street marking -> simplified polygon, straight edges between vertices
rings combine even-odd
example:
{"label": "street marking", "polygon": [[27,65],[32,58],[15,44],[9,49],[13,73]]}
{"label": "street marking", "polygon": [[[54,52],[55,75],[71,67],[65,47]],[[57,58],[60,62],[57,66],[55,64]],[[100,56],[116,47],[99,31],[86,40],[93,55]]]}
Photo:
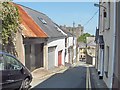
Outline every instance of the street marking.
{"label": "street marking", "polygon": [[87,70],[86,77],[86,90],[91,90],[91,86],[90,73],[89,66],[87,66]]}
{"label": "street marking", "polygon": [[89,74],[89,89],[91,90],[91,83],[90,74],[90,70],[88,68]]}
{"label": "street marking", "polygon": [[86,90],[88,90],[89,87],[88,84],[89,77],[88,72],[88,66],[87,68],[86,79]]}

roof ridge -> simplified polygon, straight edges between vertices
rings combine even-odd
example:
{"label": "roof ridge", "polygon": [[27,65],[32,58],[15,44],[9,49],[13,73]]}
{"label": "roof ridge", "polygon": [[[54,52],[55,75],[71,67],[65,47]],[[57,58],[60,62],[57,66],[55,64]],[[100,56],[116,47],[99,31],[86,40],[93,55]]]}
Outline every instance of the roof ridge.
{"label": "roof ridge", "polygon": [[20,4],[16,4],[21,6],[29,9],[42,14],[48,16],[46,14],[36,10],[26,6]]}
{"label": "roof ridge", "polygon": [[44,15],[46,16],[54,23],[51,19],[52,18],[49,18],[46,14],[34,9],[20,4],[16,4],[21,6],[27,8],[34,11]]}

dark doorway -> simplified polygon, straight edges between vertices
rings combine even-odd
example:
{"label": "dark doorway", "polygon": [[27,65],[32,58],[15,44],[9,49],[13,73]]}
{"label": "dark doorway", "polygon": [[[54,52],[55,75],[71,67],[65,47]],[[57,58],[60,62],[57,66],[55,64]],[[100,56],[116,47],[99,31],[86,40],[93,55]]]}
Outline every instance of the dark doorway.
{"label": "dark doorway", "polygon": [[31,45],[30,44],[28,45],[24,45],[25,49],[25,65],[30,71],[31,67],[31,61],[30,57],[31,49]]}
{"label": "dark doorway", "polygon": [[44,64],[43,59],[43,44],[29,44],[25,45],[25,64],[27,68],[31,71],[32,71],[38,68],[43,67],[43,62]]}
{"label": "dark doorway", "polygon": [[43,67],[43,44],[35,44],[35,62],[36,60],[35,64],[36,68],[37,68]]}

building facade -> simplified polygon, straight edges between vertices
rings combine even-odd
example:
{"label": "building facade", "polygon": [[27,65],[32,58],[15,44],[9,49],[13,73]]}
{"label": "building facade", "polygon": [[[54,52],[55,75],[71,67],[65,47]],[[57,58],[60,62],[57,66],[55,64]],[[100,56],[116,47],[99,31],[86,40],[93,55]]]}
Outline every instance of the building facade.
{"label": "building facade", "polygon": [[18,55],[18,57],[25,66],[26,66],[32,71],[38,68],[53,69],[51,68],[57,67],[61,65],[64,65],[65,61],[64,62],[65,52],[65,38],[67,34],[62,31],[48,16],[42,13],[27,7],[21,5],[17,5],[20,14],[21,20],[22,18],[22,22],[20,25],[20,29],[16,36],[17,41],[16,44],[16,48]]}
{"label": "building facade", "polygon": [[96,63],[95,58],[95,54],[96,48],[95,37],[86,37],[87,43],[87,56],[88,54],[91,58],[92,56],[92,59],[91,64],[95,66],[95,61]]}
{"label": "building facade", "polygon": [[[117,2],[116,0],[112,2],[105,2],[102,0],[100,0],[99,7],[99,22],[98,29],[96,29],[96,40],[97,44],[96,48],[97,46],[96,55],[96,66],[95,66],[98,71],[99,77],[101,79],[103,79],[106,84],[108,88],[112,88],[114,84],[112,84],[119,81],[119,80],[117,68],[118,68],[117,63],[114,62],[118,62],[119,55],[117,54],[119,54],[117,50],[119,49],[118,46],[118,38],[119,38],[118,34],[119,22],[118,24],[119,20],[119,13],[118,9],[120,9],[119,4],[120,2]],[[117,86],[118,82],[116,85]]]}
{"label": "building facade", "polygon": [[116,34],[115,41],[115,57],[114,66],[113,79],[113,86],[112,84],[113,88],[120,88],[120,54],[119,56],[120,52],[120,48],[119,50],[120,42],[120,1],[116,3],[116,31],[115,36]]}

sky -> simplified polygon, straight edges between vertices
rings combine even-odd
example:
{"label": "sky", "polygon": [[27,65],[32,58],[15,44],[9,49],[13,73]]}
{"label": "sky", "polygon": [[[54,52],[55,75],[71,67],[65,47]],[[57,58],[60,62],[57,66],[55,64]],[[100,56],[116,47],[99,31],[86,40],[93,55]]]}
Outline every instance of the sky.
{"label": "sky", "polygon": [[[29,7],[33,9],[41,12],[45,14],[49,17],[56,23],[59,25],[73,26],[73,22],[75,22],[75,26],[79,25],[77,24],[82,24],[80,25],[84,26],[84,32],[87,32],[91,34],[95,35],[96,28],[98,25],[98,11],[97,13],[95,16],[95,12],[100,8],[93,6],[95,5],[93,4],[97,2],[17,2],[16,3]],[[94,14],[94,17],[93,16]]]}

